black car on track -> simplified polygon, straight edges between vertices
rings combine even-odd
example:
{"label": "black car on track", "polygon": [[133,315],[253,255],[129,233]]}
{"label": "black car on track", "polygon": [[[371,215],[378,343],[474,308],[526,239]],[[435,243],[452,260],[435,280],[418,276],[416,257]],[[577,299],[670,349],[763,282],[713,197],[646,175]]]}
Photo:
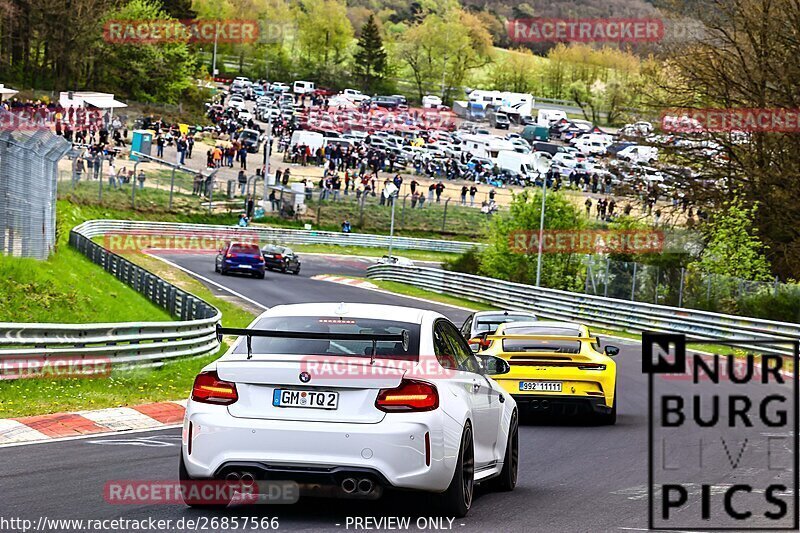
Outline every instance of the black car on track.
{"label": "black car on track", "polygon": [[266,268],[270,270],[279,270],[284,273],[290,272],[296,275],[300,273],[301,264],[298,256],[290,249],[286,247],[278,245],[265,245],[262,249],[262,254],[264,258]]}

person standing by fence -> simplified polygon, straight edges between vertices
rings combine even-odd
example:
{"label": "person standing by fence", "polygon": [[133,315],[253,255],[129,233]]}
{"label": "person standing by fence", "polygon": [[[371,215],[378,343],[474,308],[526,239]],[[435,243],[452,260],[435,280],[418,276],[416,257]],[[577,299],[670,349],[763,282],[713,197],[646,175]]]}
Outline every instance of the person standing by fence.
{"label": "person standing by fence", "polygon": [[116,189],[118,188],[116,170],[115,166],[112,161],[109,165],[107,173],[110,188]]}
{"label": "person standing by fence", "polygon": [[74,183],[78,183],[80,180],[85,168],[84,160],[82,155],[77,155],[73,160],[73,179]]}
{"label": "person standing by fence", "polygon": [[246,189],[248,180],[244,170],[240,170],[238,174],[237,180],[240,188],[240,194],[245,194]]}

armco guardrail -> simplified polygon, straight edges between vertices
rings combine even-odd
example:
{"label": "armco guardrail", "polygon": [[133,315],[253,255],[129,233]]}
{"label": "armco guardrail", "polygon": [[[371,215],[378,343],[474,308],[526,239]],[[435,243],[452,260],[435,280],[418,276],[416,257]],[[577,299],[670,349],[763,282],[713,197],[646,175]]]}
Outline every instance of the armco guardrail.
{"label": "armco guardrail", "polygon": [[73,324],[0,323],[0,358],[6,360],[16,358],[34,358],[107,359],[113,364],[140,364],[178,357],[206,354],[219,348],[214,328],[222,316],[216,308],[127,260],[105,249],[76,227],[70,234],[69,244],[94,262],[168,312],[178,320],[173,322]]}
{"label": "armco guardrail", "polygon": [[[83,324],[0,323],[0,359],[33,357],[106,358],[113,364],[140,364],[178,357],[204,354],[219,348],[214,328],[222,316],[216,308],[107,249],[92,239],[106,235],[154,236],[179,234],[202,239],[207,236],[211,239],[246,237],[264,242],[277,242],[291,244],[332,244],[346,246],[389,247],[389,237],[381,235],[352,234],[259,227],[245,228],[182,223],[112,220],[96,220],[83,223],[71,231],[69,241],[71,246],[179,320],[172,322]],[[464,242],[394,237],[393,248],[461,253],[476,245]],[[158,238],[146,241],[145,247],[157,247]]]}
{"label": "armco guardrail", "polygon": [[[772,340],[778,337],[791,340],[800,339],[800,324],[778,322],[622,300],[611,299],[590,295],[543,288],[484,277],[424,267],[405,267],[394,265],[373,265],[368,268],[368,278],[400,282],[440,293],[487,303],[512,310],[529,310],[544,318],[581,321],[594,326],[638,332],[651,331],[682,333],[689,336],[723,340],[730,339]],[[760,345],[756,351],[786,355],[792,355],[789,345]]]}
{"label": "armco guardrail", "polygon": [[[185,223],[116,220],[94,220],[86,222],[74,229],[82,235],[92,238],[108,234],[158,235],[179,233],[197,238],[201,238],[205,236],[234,238],[238,236],[255,237],[261,242],[276,242],[286,244],[321,244],[350,246],[389,248],[389,236],[382,235],[274,228],[254,226],[246,228],[239,227]],[[468,242],[402,237],[395,236],[392,242],[393,248],[398,249],[436,251],[454,253],[460,253],[483,245]]]}

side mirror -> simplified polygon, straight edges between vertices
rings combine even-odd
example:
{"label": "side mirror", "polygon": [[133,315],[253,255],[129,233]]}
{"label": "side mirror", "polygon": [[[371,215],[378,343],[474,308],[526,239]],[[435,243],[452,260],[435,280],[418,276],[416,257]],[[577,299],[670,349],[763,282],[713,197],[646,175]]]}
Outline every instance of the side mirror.
{"label": "side mirror", "polygon": [[610,345],[606,345],[604,349],[605,354],[610,357],[613,357],[619,354],[620,349],[618,347]]}
{"label": "side mirror", "polygon": [[510,364],[504,359],[490,355],[479,356],[481,363],[481,365],[485,373],[490,376],[506,374],[510,372]]}

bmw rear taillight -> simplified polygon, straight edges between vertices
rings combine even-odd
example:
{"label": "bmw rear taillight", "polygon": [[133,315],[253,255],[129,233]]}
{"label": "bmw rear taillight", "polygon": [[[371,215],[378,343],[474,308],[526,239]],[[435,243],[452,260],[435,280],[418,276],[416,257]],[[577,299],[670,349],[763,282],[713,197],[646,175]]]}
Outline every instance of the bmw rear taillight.
{"label": "bmw rear taillight", "polygon": [[429,411],[437,409],[439,404],[439,398],[437,389],[434,385],[426,382],[413,380],[404,379],[397,388],[389,389],[381,389],[377,397],[375,405],[380,410],[387,412],[414,412]]}
{"label": "bmw rear taillight", "polygon": [[192,391],[191,399],[197,402],[221,405],[230,405],[238,400],[238,394],[235,384],[227,381],[220,380],[215,370],[206,372],[201,372],[195,379]]}
{"label": "bmw rear taillight", "polygon": [[226,256],[226,258],[234,258],[238,256],[238,254],[229,252]]}
{"label": "bmw rear taillight", "polygon": [[277,259],[281,259],[283,258],[282,254],[275,254],[274,258]]}

